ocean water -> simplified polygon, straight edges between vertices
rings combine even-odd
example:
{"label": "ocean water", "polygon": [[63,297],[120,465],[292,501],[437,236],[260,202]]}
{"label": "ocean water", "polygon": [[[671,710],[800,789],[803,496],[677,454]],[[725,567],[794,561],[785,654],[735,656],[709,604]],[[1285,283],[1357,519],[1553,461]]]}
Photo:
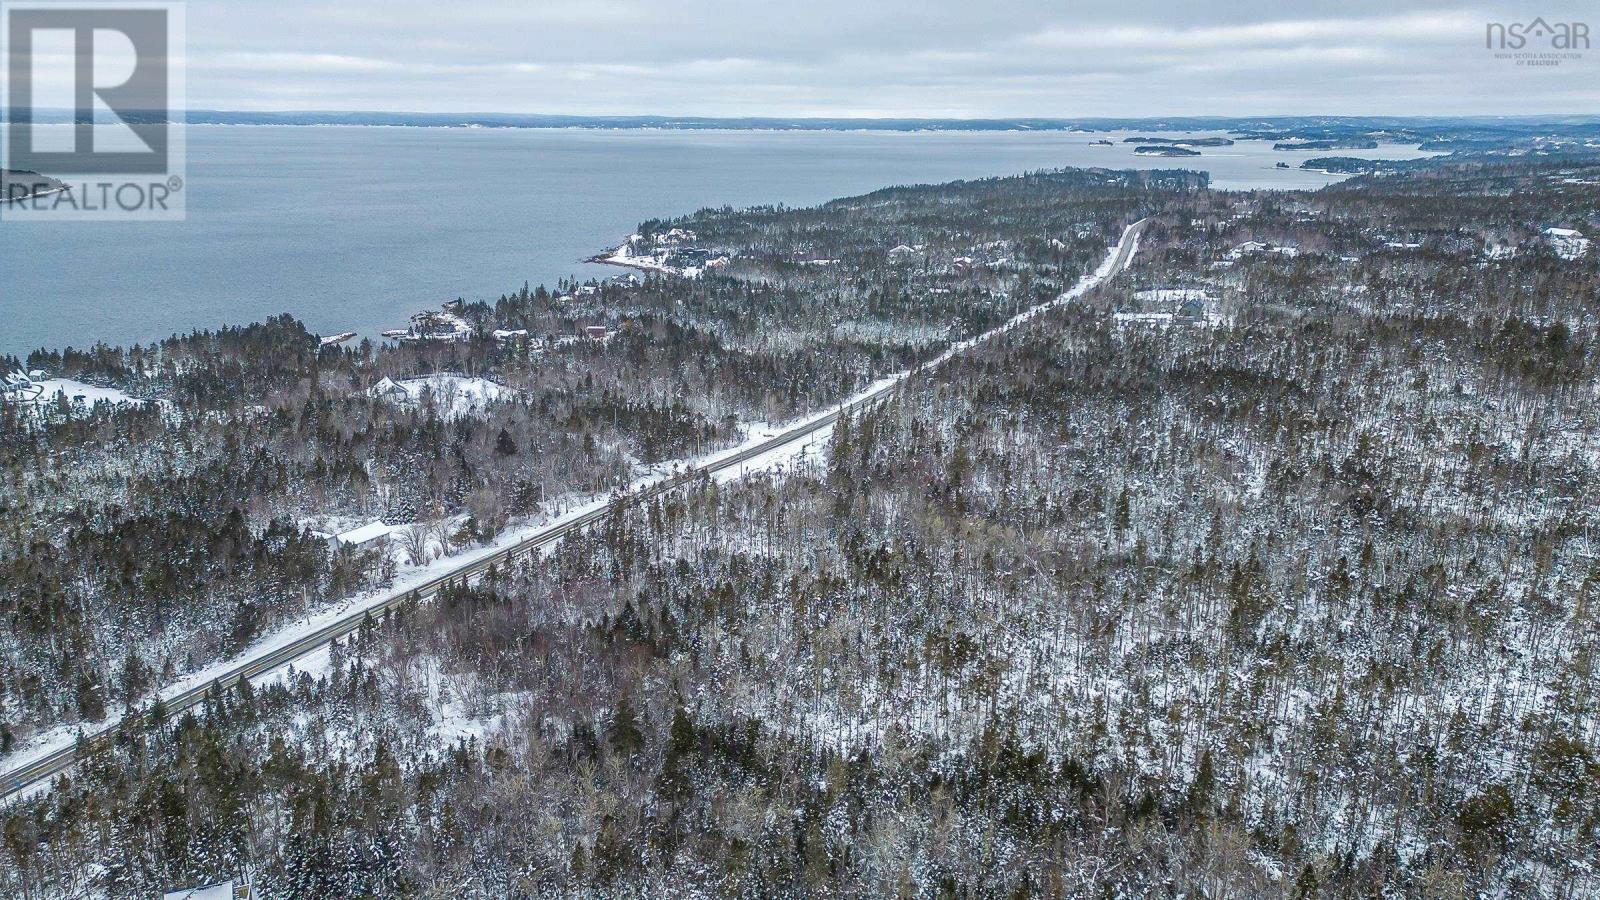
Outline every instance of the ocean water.
{"label": "ocean water", "polygon": [[[145,343],[176,333],[292,313],[322,335],[354,330],[368,337],[404,324],[410,314],[453,298],[492,298],[523,285],[618,274],[620,270],[581,261],[624,240],[638,222],[726,204],[810,204],[897,184],[936,182],[1066,166],[1205,169],[1221,189],[1317,188],[1338,178],[1274,165],[1320,154],[1272,151],[1268,142],[1243,142],[1186,159],[1135,156],[1120,134],[983,132],[802,132],[195,126],[188,129],[187,219],[181,222],[13,223],[0,224],[0,354],[24,354],[33,348]],[[1395,159],[1425,155],[1408,146],[1336,154]],[[1111,148],[1090,143],[1102,136],[1118,142]]]}

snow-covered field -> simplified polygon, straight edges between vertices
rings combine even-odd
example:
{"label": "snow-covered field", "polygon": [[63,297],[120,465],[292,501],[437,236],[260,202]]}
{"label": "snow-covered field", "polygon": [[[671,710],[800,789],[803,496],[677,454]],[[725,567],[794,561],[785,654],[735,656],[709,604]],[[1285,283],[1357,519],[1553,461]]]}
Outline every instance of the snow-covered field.
{"label": "snow-covered field", "polygon": [[100,387],[65,378],[50,378],[33,381],[29,384],[9,389],[0,394],[0,400],[36,406],[57,403],[63,394],[70,404],[91,408],[101,402],[115,405],[142,405],[145,401],[139,400],[116,388]]}
{"label": "snow-covered field", "polygon": [[490,404],[513,397],[515,391],[496,382],[484,378],[449,374],[434,374],[396,381],[386,379],[371,389],[370,393],[375,397],[397,403],[416,406],[431,404],[441,417],[447,419],[482,413]]}

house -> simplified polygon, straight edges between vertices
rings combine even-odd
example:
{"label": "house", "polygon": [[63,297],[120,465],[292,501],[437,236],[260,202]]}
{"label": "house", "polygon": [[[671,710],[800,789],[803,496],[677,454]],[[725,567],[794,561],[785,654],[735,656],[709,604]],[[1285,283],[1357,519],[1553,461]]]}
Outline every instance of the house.
{"label": "house", "polygon": [[358,550],[378,549],[395,529],[380,521],[375,521],[360,527],[334,535],[329,540],[330,548],[336,550],[343,547]]}
{"label": "house", "polygon": [[1576,259],[1582,256],[1587,252],[1590,242],[1582,233],[1574,229],[1551,227],[1543,229],[1543,235],[1546,241],[1558,255],[1565,259]]}
{"label": "house", "polygon": [[1238,259],[1248,255],[1259,253],[1271,253],[1293,258],[1298,255],[1298,247],[1282,245],[1275,246],[1261,241],[1247,241],[1230,250],[1227,255],[1231,259]]}
{"label": "house", "polygon": [[588,325],[583,330],[583,335],[591,340],[604,341],[608,340],[611,336],[612,332],[607,326],[601,325]]}

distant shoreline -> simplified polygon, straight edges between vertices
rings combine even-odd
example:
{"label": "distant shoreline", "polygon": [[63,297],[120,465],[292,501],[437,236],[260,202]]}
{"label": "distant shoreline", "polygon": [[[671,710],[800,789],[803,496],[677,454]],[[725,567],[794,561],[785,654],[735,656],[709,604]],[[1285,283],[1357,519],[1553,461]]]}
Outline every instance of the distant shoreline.
{"label": "distant shoreline", "polygon": [[[25,170],[0,169],[0,206],[24,203],[43,197],[71,191],[69,186],[58,179],[36,172]],[[19,187],[31,188],[27,193],[19,193],[15,190]]]}
{"label": "distant shoreline", "polygon": [[[1089,116],[1077,118],[999,116],[966,118],[649,115],[591,115],[489,112],[483,111],[449,112],[191,109],[181,118],[188,125],[423,127],[494,129],[670,130],[681,131],[751,130],[760,131],[1037,132],[1094,134],[1112,131],[1151,132],[1223,132],[1282,141],[1345,141],[1367,139],[1408,144],[1413,138],[1426,139],[1441,130],[1479,132],[1523,136],[1535,130],[1543,134],[1600,128],[1600,116],[1588,113],[1509,116],[1431,116],[1205,115],[1170,117]],[[69,111],[41,108],[33,113],[38,124],[71,124]]]}

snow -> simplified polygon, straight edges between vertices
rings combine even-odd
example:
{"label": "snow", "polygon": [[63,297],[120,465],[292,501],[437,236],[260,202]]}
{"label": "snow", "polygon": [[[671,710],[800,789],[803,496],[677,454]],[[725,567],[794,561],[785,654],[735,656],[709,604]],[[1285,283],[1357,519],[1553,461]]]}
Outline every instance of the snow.
{"label": "snow", "polygon": [[116,406],[125,405],[143,405],[144,401],[137,399],[118,389],[94,386],[71,379],[59,378],[33,379],[23,376],[21,380],[0,393],[0,400],[38,406],[54,403],[63,393],[71,403],[90,408],[102,402]]}
{"label": "snow", "polygon": [[1236,247],[1229,251],[1228,257],[1232,259],[1238,259],[1245,256],[1257,253],[1270,253],[1282,255],[1288,257],[1294,257],[1298,255],[1298,248],[1291,246],[1275,246],[1261,241],[1248,241]]}
{"label": "snow", "polygon": [[1118,323],[1141,324],[1156,324],[1161,325],[1170,324],[1174,318],[1174,313],[1154,312],[1128,312],[1126,313],[1115,313],[1114,318]]}
{"label": "snow", "polygon": [[1571,260],[1579,258],[1586,254],[1591,241],[1580,232],[1574,229],[1552,227],[1544,229],[1543,235],[1554,251],[1563,259]]}
{"label": "snow", "polygon": [[1162,288],[1135,292],[1135,299],[1146,302],[1179,304],[1192,300],[1204,302],[1211,302],[1212,298],[1205,290],[1196,288]]}
{"label": "snow", "polygon": [[668,253],[660,252],[645,256],[633,255],[631,243],[639,237],[635,234],[628,242],[618,247],[609,255],[601,259],[603,263],[669,274],[682,274],[679,270],[667,265],[665,259]]}
{"label": "snow", "polygon": [[234,882],[230,880],[211,885],[177,890],[164,893],[163,900],[233,900],[234,894]]}
{"label": "snow", "polygon": [[451,310],[452,304],[447,304],[442,311],[424,311],[411,316],[411,324],[407,329],[383,331],[384,336],[397,338],[404,342],[418,342],[439,341],[448,342],[468,340],[472,333],[471,325]]}
{"label": "snow", "polygon": [[[402,565],[390,587],[368,591],[327,605],[263,638],[235,656],[213,662],[179,678],[158,692],[165,701],[215,681],[248,660],[272,654],[346,617],[376,610],[440,577],[493,556],[540,533],[607,506],[614,497],[608,494],[583,498],[503,530],[492,542],[416,566]],[[1118,254],[1114,247],[1094,273],[1083,276],[1075,287],[1053,299],[1021,313],[991,331],[953,345],[924,368],[936,366],[980,343],[1032,320],[1049,309],[1079,297],[1110,276]],[[826,427],[714,474],[720,484],[762,471],[782,471],[783,467],[826,446],[833,429]],[[700,457],[652,466],[629,486],[633,494],[684,471],[723,460],[768,440],[774,435],[747,428],[745,442]],[[82,725],[59,725],[30,737],[0,764],[9,773],[74,744]],[[509,391],[491,381],[452,375],[434,375],[392,383],[419,397],[422,391],[434,385],[480,397]],[[844,406],[876,395],[903,381],[911,372],[901,372],[881,378],[843,402]],[[783,426],[785,431],[814,423],[839,408],[831,406]],[[275,679],[295,663],[291,662],[255,676],[253,683]],[[118,713],[87,730],[98,733],[116,728],[122,719]],[[42,782],[15,796],[31,796],[49,788],[50,782]],[[1137,236],[1130,225],[1121,238],[1137,251]],[[311,652],[302,660],[314,657],[326,649]]]}
{"label": "snow", "polygon": [[430,399],[442,418],[450,419],[482,413],[490,404],[510,398],[516,392],[496,382],[479,377],[450,374],[435,374],[396,381],[385,378],[368,391],[375,398],[406,405],[419,406]]}
{"label": "snow", "polygon": [[388,536],[394,529],[390,526],[380,521],[375,521],[359,527],[336,535],[335,540],[342,545],[361,545]]}

